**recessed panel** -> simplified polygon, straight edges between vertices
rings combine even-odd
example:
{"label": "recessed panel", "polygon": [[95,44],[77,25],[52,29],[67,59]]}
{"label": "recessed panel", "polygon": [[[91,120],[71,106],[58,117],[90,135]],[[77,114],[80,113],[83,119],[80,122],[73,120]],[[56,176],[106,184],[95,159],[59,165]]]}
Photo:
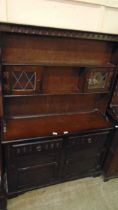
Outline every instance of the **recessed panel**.
{"label": "recessed panel", "polygon": [[81,77],[79,76],[79,72],[80,68],[66,67],[58,67],[53,66],[49,67],[45,67],[44,70],[43,88],[43,92],[46,93],[54,94],[57,93],[77,93],[81,92]]}

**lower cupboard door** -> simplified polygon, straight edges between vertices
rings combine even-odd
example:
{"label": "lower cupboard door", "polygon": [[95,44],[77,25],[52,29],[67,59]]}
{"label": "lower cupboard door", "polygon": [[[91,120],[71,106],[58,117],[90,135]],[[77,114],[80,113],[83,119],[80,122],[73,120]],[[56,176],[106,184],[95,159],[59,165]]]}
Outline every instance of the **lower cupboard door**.
{"label": "lower cupboard door", "polygon": [[72,159],[68,159],[66,162],[66,164],[64,176],[66,178],[70,178],[70,179],[82,177],[89,176],[93,175],[94,172],[97,164],[96,156],[95,158],[91,158],[85,161],[74,160],[74,162]]}
{"label": "lower cupboard door", "polygon": [[[37,165],[29,167],[23,168],[17,168],[16,176],[14,180],[13,181],[11,177],[10,180],[8,180],[10,184],[9,185],[9,192],[16,191],[28,190],[29,187],[29,189],[42,186],[46,186],[47,185],[55,182],[57,178],[57,163],[56,162],[52,163],[51,163],[43,165]],[[12,182],[13,184],[15,186],[12,186]]]}

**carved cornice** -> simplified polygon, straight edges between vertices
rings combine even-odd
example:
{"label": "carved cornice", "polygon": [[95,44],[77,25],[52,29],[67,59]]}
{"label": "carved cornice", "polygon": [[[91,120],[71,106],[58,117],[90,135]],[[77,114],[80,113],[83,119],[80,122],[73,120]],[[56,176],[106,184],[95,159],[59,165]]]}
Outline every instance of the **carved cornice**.
{"label": "carved cornice", "polygon": [[118,35],[113,34],[109,34],[94,32],[81,31],[75,30],[61,29],[45,27],[34,26],[24,25],[16,24],[4,23],[0,23],[0,31],[3,32],[17,33],[26,34],[42,35],[44,36],[61,37],[71,38],[82,39],[89,39],[96,40],[111,41],[118,42]]}

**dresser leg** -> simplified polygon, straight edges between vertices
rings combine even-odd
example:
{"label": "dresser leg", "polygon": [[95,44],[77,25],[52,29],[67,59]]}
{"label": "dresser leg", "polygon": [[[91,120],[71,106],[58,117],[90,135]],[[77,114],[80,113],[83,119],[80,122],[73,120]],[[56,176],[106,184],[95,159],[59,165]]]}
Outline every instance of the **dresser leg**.
{"label": "dresser leg", "polygon": [[7,210],[7,198],[5,194],[6,193],[0,192],[0,210]]}

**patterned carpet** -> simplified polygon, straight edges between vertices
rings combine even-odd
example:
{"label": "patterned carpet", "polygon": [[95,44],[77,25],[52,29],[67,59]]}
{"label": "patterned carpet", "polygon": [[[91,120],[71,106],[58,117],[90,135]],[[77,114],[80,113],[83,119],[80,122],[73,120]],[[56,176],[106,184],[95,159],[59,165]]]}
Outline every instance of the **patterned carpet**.
{"label": "patterned carpet", "polygon": [[118,210],[118,179],[113,179],[107,182],[103,182],[103,180],[100,176],[96,178],[86,178],[78,180],[55,185],[40,189],[31,191],[23,194],[15,198],[9,200],[8,203],[8,210]]}

